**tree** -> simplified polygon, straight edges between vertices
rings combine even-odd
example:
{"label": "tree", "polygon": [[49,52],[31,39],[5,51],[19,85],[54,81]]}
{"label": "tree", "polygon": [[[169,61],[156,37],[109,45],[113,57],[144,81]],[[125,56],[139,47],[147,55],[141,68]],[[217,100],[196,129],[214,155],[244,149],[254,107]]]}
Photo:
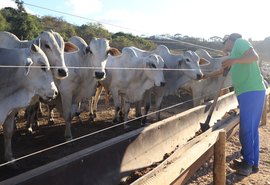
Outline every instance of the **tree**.
{"label": "tree", "polygon": [[0,31],[4,31],[8,29],[9,29],[9,25],[5,18],[0,11]]}
{"label": "tree", "polygon": [[19,14],[20,13],[26,13],[26,11],[23,5],[23,1],[17,0],[15,2],[17,5]]}
{"label": "tree", "polygon": [[111,45],[116,48],[121,49],[124,47],[129,46],[133,46],[137,47],[141,49],[147,50],[151,50],[155,48],[155,44],[151,41],[147,40],[137,36],[133,36],[132,34],[122,32],[118,32],[112,35],[112,41]]}
{"label": "tree", "polygon": [[30,15],[28,15],[25,11],[24,13],[22,8],[21,8],[17,10],[13,8],[9,7],[8,7],[1,10],[1,13],[6,20],[9,24],[7,31],[14,33],[19,39],[32,39],[38,35],[42,30],[40,21],[39,20],[36,16]]}
{"label": "tree", "polygon": [[57,32],[62,36],[64,40],[68,40],[71,37],[77,34],[75,26],[63,20],[64,19],[60,17],[58,18],[50,16],[45,16],[41,18],[42,26],[43,30],[49,30],[51,29]]}
{"label": "tree", "polygon": [[99,23],[90,23],[77,27],[77,32],[78,36],[82,37],[87,43],[90,42],[91,38],[95,37],[100,38],[104,38],[111,39],[111,35],[108,30],[103,27],[104,26]]}

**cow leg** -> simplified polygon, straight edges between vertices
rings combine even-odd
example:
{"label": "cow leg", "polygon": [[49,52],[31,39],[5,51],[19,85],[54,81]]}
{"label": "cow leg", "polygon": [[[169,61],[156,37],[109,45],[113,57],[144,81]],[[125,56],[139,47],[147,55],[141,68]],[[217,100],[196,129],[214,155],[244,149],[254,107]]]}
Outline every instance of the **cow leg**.
{"label": "cow leg", "polygon": [[120,96],[121,106],[119,114],[119,118],[122,123],[124,120],[124,116],[123,115],[125,112],[125,100],[123,95]]}
{"label": "cow leg", "polygon": [[156,118],[158,121],[161,120],[161,111],[160,113],[161,109],[161,103],[163,99],[163,97],[157,97],[156,95],[155,100],[155,110],[157,111],[156,116]]}
{"label": "cow leg", "polygon": [[130,103],[127,101],[125,101],[125,105],[124,118],[124,129],[130,128],[129,127],[126,123],[128,120],[128,116],[130,108]]}
{"label": "cow leg", "polygon": [[110,93],[108,89],[104,88],[105,89],[105,93],[106,93],[104,97],[105,105],[107,107],[109,107],[110,103]]}
{"label": "cow leg", "polygon": [[3,125],[4,138],[4,142],[5,148],[4,158],[6,161],[10,161],[14,160],[12,150],[12,145],[11,140],[13,135],[14,129],[14,121],[16,113],[16,111],[12,111],[7,117]]}
{"label": "cow leg", "polygon": [[63,117],[65,121],[65,140],[68,141],[72,139],[71,126],[71,121],[72,119],[70,109],[72,109],[71,106],[67,106],[69,107],[63,108]]}
{"label": "cow leg", "polygon": [[104,86],[99,85],[96,89],[95,95],[96,96],[92,97],[92,99],[89,109],[90,114],[89,112],[90,119],[89,117],[90,121],[94,121],[94,120],[96,117],[97,105],[100,98],[100,96],[104,88],[102,87]]}
{"label": "cow leg", "polygon": [[72,140],[71,125],[71,116],[70,114],[66,114],[63,116],[65,120],[65,140],[67,141]]}
{"label": "cow leg", "polygon": [[140,101],[139,101],[135,103],[135,107],[136,105],[135,110],[135,116],[137,117],[141,117],[142,115],[141,110],[141,106],[142,102]]}
{"label": "cow leg", "polygon": [[147,115],[150,109],[151,101],[151,93],[150,91],[146,91],[144,95],[144,101],[143,99],[144,103],[144,115],[142,119],[141,120],[141,124],[142,126],[146,124],[147,119]]}
{"label": "cow leg", "polygon": [[89,121],[94,121],[94,120],[96,117],[93,110],[94,108],[95,101],[95,97],[94,96],[91,98],[91,102],[89,104]]}
{"label": "cow leg", "polygon": [[145,100],[144,111],[144,116],[141,121],[141,125],[144,126],[146,124],[147,120],[147,116],[150,109],[150,107],[151,101],[149,101],[150,99],[149,100]]}
{"label": "cow leg", "polygon": [[[71,93],[71,92],[66,91],[62,90],[60,96],[61,94],[61,104],[60,102],[56,104],[57,106],[56,108],[61,112],[63,117],[65,121],[65,140],[68,141],[72,139],[71,126],[72,114],[71,112],[73,111],[75,115],[75,111],[79,108],[77,108],[73,105],[72,104],[74,98],[73,97]],[[60,100],[59,98],[58,100]],[[76,105],[78,105],[77,103]]]}
{"label": "cow leg", "polygon": [[[41,117],[46,114],[44,111],[42,107],[42,103],[40,101],[38,111],[38,117]],[[43,103],[43,105],[44,105],[44,104]]]}
{"label": "cow leg", "polygon": [[27,122],[26,125],[29,132],[32,133],[33,131],[33,129],[37,128],[38,124],[38,111],[40,102],[36,102],[36,103],[27,107],[25,111],[26,111],[26,118]]}
{"label": "cow leg", "polygon": [[48,105],[48,111],[49,115],[48,122],[49,125],[53,125],[54,123],[54,118],[53,120],[54,115],[53,110],[55,107],[55,105]]}
{"label": "cow leg", "polygon": [[118,92],[112,91],[112,95],[115,109],[115,114],[113,120],[114,125],[116,122],[117,124],[119,120],[118,117],[119,114],[118,114],[120,110],[121,110],[119,97]]}

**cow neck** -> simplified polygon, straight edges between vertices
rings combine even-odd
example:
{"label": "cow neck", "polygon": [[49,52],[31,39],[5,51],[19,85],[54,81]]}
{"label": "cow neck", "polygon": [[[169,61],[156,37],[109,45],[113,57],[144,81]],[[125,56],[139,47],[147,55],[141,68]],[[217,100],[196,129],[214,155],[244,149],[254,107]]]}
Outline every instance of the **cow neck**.
{"label": "cow neck", "polygon": [[34,93],[32,92],[30,92],[25,89],[21,89],[11,94],[7,97],[2,100],[0,100],[0,113],[1,111],[0,118],[0,123],[2,123],[4,122],[7,115],[12,111],[17,110],[21,108],[23,108],[29,105],[32,99],[33,96],[34,98]]}
{"label": "cow neck", "polygon": [[[129,102],[134,103],[132,102],[140,101],[142,98],[145,91],[153,87],[154,86],[153,81],[152,83],[144,73],[144,70],[137,70],[139,71],[135,71],[136,76],[135,77],[136,80],[132,82],[132,86],[128,86],[130,87],[127,89],[126,97],[127,96]],[[142,67],[142,65],[138,66],[141,67]]]}

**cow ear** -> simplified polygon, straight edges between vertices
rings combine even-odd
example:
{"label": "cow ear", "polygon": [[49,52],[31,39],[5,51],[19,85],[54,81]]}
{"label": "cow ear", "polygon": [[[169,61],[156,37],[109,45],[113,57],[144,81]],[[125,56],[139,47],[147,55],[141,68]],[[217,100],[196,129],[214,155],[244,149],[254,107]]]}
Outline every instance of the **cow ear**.
{"label": "cow ear", "polygon": [[34,44],[35,44],[39,47],[41,47],[41,39],[39,38],[37,39],[36,39]]}
{"label": "cow ear", "polygon": [[92,52],[89,46],[88,45],[85,49],[85,53],[87,54],[88,53],[92,54]]}
{"label": "cow ear", "polygon": [[31,51],[36,52],[38,52],[38,46],[34,44],[32,44],[31,47]]}
{"label": "cow ear", "polygon": [[79,48],[77,46],[70,42],[65,42],[64,51],[67,52],[74,52],[79,51]]}
{"label": "cow ear", "polygon": [[107,52],[107,54],[109,54],[113,56],[117,56],[121,55],[121,52],[116,48],[110,48]]}
{"label": "cow ear", "polygon": [[25,69],[25,73],[24,73],[26,77],[28,75],[32,64],[33,64],[33,62],[31,58],[27,58],[26,60]]}
{"label": "cow ear", "polygon": [[204,58],[200,58],[199,65],[206,65],[211,63]]}

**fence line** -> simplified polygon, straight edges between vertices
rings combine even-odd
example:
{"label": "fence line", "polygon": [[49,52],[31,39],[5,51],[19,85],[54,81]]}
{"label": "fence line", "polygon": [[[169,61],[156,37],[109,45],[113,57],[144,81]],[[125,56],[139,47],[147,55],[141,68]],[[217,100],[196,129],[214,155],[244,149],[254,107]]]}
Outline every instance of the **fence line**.
{"label": "fence line", "polygon": [[[190,100],[165,108],[158,111],[155,111],[143,116],[120,123],[116,125],[111,126],[89,134],[87,134],[71,140],[72,141],[67,141],[47,148],[18,158],[8,162],[1,164],[0,163],[0,167],[10,164],[15,162],[38,154],[64,145],[85,138],[105,131],[122,125],[142,118],[145,116],[149,116],[158,112],[161,112],[171,108],[179,106],[193,100]],[[92,19],[87,18],[73,14],[68,13],[51,9],[31,4],[27,3],[23,3],[23,4],[34,7],[66,15],[80,18],[105,24],[122,28],[130,30],[138,31],[138,30],[127,28],[125,27],[112,24],[99,21]],[[218,52],[222,52],[222,51],[207,47],[178,40],[169,38],[165,39],[169,40],[187,45],[195,46],[199,48],[203,48],[209,50]],[[160,70],[162,69],[154,69],[136,68],[105,68],[108,69],[114,69],[112,70],[118,69],[139,70]],[[103,69],[100,67],[77,67],[67,66],[67,68],[74,69]],[[162,70],[166,71],[170,71],[168,70],[175,71],[191,71],[196,69],[163,69]],[[0,68],[25,68],[25,66],[12,66],[0,65]],[[30,68],[44,68],[44,66],[30,66]],[[50,68],[58,68],[63,66],[50,66]],[[198,97],[201,98],[203,97]]]}
{"label": "fence line", "polygon": [[[90,133],[68,141],[43,149],[29,154],[21,157],[19,157],[11,161],[9,161],[5,163],[0,164],[0,167],[8,165],[20,160],[22,160],[29,157],[45,152],[56,148],[73,142],[89,137],[99,133],[104,132],[109,130],[123,125],[128,123],[144,118],[142,117],[153,115],[159,112],[162,112],[167,110],[184,104],[192,101],[192,99],[189,100],[175,104],[171,106],[155,111],[152,112],[142,116],[128,120],[129,121],[122,122],[100,130]],[[195,98],[195,100],[198,99],[203,98],[201,97],[197,97],[199,98]],[[216,90],[213,94],[217,92]],[[229,87],[224,88],[225,89]]]}

